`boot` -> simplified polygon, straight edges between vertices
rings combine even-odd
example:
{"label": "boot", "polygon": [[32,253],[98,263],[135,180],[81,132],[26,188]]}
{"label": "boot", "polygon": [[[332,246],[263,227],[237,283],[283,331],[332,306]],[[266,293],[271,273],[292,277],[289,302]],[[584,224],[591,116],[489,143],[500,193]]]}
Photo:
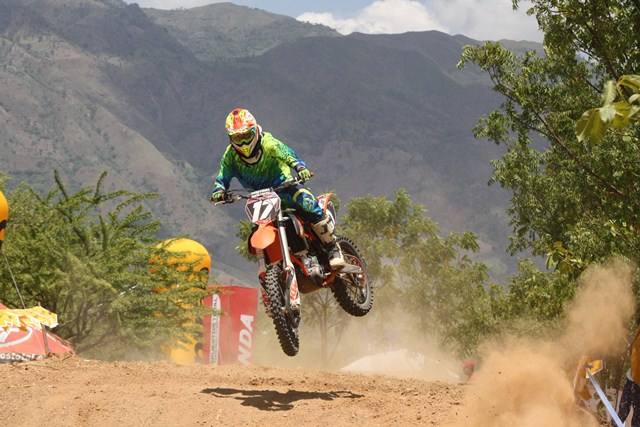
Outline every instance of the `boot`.
{"label": "boot", "polygon": [[330,265],[333,270],[339,270],[345,267],[346,263],[340,248],[338,244],[334,240],[334,242],[326,246],[327,253],[329,257],[329,261]]}
{"label": "boot", "polygon": [[346,263],[339,246],[336,242],[336,238],[334,234],[335,227],[333,222],[329,216],[325,214],[322,220],[315,224],[312,224],[313,230],[325,246],[329,259],[330,266],[334,270],[342,269],[346,264]]}

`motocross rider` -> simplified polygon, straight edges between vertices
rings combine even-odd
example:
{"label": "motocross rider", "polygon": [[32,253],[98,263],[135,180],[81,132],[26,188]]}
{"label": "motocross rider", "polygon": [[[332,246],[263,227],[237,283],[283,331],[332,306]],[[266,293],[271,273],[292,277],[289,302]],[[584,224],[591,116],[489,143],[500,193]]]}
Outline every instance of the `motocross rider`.
{"label": "motocross rider", "polygon": [[[212,203],[225,200],[226,192],[233,177],[237,179],[244,188],[254,190],[277,187],[286,181],[293,180],[290,169],[294,168],[303,183],[312,176],[306,165],[292,149],[277,139],[270,132],[264,132],[251,113],[245,109],[238,108],[233,110],[227,117],[225,126],[230,142],[221,159],[219,172],[216,179],[211,197]],[[329,216],[325,214],[315,198],[308,188],[299,183],[290,187],[277,191],[285,208],[295,208],[298,213],[312,225],[314,231],[323,243],[329,256],[331,269],[339,269],[345,266],[345,261],[338,245],[334,233],[335,225]]]}

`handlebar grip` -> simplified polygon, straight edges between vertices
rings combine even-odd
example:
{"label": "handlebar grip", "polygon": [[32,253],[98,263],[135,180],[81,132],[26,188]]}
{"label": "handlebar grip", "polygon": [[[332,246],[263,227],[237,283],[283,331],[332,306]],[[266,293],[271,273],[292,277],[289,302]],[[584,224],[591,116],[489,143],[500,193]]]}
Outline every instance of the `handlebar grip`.
{"label": "handlebar grip", "polygon": [[242,199],[243,198],[239,195],[231,193],[227,193],[225,199],[221,201],[212,203],[216,206],[222,204],[230,204]]}

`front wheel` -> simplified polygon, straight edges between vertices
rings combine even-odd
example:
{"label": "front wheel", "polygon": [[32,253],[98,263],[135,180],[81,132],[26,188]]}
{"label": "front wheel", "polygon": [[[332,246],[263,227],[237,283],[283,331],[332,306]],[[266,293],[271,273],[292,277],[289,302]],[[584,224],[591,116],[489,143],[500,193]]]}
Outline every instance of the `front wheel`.
{"label": "front wheel", "polygon": [[284,291],[285,287],[285,283],[283,271],[280,265],[277,264],[267,267],[266,276],[266,280],[263,285],[269,299],[269,308],[272,315],[272,318],[281,347],[285,354],[289,356],[295,356],[299,350],[299,340],[296,320],[293,314],[287,312],[287,305],[285,299],[289,297],[288,292]]}
{"label": "front wheel", "polygon": [[[357,272],[339,272],[334,282],[330,287],[339,305],[349,314],[358,317],[366,315],[371,309],[373,305],[373,290],[367,275],[366,266],[359,251],[354,243],[348,238],[341,236],[337,236],[337,243],[341,250],[347,264],[357,267]],[[350,271],[353,269],[345,269],[345,271]]]}

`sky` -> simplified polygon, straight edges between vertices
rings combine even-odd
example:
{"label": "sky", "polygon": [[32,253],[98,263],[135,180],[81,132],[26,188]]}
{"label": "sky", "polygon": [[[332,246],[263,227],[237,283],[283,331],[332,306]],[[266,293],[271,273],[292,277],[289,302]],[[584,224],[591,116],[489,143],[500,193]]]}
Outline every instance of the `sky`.
{"label": "sky", "polygon": [[[531,6],[527,0],[521,1],[517,11],[512,10],[512,0],[233,0],[232,3],[259,9],[274,13],[293,17],[301,21],[324,24],[345,35],[355,32],[374,34],[396,34],[412,31],[422,31],[437,30],[453,35],[461,34],[476,40],[498,40],[503,39],[535,41],[542,42],[542,35],[533,16],[526,16],[526,10]],[[124,0],[128,3],[138,3],[139,7],[162,9],[190,8],[221,2],[210,0]]]}

